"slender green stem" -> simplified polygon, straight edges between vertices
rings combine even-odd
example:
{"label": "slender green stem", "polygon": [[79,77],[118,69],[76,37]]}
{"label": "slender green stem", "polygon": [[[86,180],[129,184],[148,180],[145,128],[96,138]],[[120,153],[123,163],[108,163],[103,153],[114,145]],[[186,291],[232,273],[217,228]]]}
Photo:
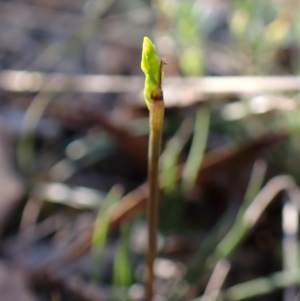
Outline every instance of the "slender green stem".
{"label": "slender green stem", "polygon": [[162,86],[162,67],[164,63],[158,56],[154,45],[150,39],[144,36],[142,53],[141,68],[145,75],[144,96],[149,112],[150,133],[149,140],[148,163],[148,174],[149,196],[147,202],[148,237],[148,242],[147,265],[145,286],[146,288],[146,301],[152,301],[153,297],[153,292],[154,274],[153,267],[157,249],[157,242],[156,244],[157,234],[158,204],[159,196],[159,179],[158,175],[159,169],[159,162],[160,150],[164,113],[164,106]]}
{"label": "slender green stem", "polygon": [[161,141],[164,113],[164,106],[163,95],[161,87],[161,71],[163,62],[160,63],[160,73],[158,87],[155,92],[151,96],[151,100],[149,108],[150,112],[149,119],[150,132],[149,141],[148,164],[148,172],[149,196],[147,202],[148,235],[147,271],[146,280],[146,301],[152,301],[153,295],[154,272],[153,267],[157,249],[157,225],[158,213],[159,191],[158,175],[159,169],[159,160],[161,145]]}

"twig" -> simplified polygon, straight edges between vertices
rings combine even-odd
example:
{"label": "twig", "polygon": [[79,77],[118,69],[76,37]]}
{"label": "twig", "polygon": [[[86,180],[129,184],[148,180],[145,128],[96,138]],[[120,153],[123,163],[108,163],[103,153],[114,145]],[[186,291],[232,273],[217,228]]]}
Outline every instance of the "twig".
{"label": "twig", "polygon": [[[61,73],[55,73],[50,75],[42,72],[36,72],[8,70],[0,72],[0,88],[5,91],[16,92],[39,92],[51,78],[52,83],[47,85],[43,92],[66,92],[89,93],[139,93],[144,79],[140,76],[118,76],[96,75],[69,75]],[[298,91],[300,84],[300,76],[247,76],[233,77],[204,77],[200,78],[194,77],[187,78],[175,77],[165,78],[164,93],[167,106],[174,105],[180,106],[190,104],[201,98],[206,94],[219,94],[230,93],[251,94],[274,91]]]}
{"label": "twig", "polygon": [[230,263],[226,260],[220,260],[216,265],[214,270],[212,274],[206,287],[202,301],[214,301],[218,300],[218,297],[220,293],[221,288],[227,276],[230,269]]}

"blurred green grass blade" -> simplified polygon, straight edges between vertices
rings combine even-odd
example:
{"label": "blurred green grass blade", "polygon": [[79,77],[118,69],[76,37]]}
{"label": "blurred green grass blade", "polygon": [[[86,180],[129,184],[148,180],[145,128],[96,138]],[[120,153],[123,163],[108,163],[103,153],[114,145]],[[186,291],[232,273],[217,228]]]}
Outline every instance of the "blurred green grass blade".
{"label": "blurred green grass blade", "polygon": [[[254,165],[246,191],[243,203],[234,221],[234,212],[233,207],[229,207],[228,209],[217,224],[207,236],[196,253],[189,262],[187,272],[186,278],[189,282],[193,282],[199,279],[205,270],[210,267],[204,267],[210,255],[214,254],[211,263],[212,264],[222,258],[227,258],[240,242],[246,233],[247,229],[242,222],[244,212],[253,200],[260,190],[262,186],[266,170],[266,164],[262,161],[257,161]],[[224,231],[228,231],[226,235],[224,236]]]}
{"label": "blurred green grass blade", "polygon": [[261,160],[257,160],[254,165],[253,168],[247,188],[244,198],[243,203],[241,207],[241,211],[244,213],[247,208],[251,203],[254,199],[255,197],[258,193],[262,186],[265,176],[267,166],[265,162]]}
{"label": "blurred green grass blade", "polygon": [[234,206],[230,206],[217,223],[201,243],[195,254],[192,256],[188,263],[187,268],[186,280],[191,283],[197,282],[206,271],[204,268],[206,262],[209,256],[213,253],[221,238],[229,230],[233,223],[234,215],[235,217],[236,210],[234,210]]}
{"label": "blurred green grass blade", "polygon": [[121,235],[119,244],[117,250],[114,265],[114,285],[116,286],[127,287],[131,285],[132,283],[132,276],[130,264],[129,251],[129,245],[130,233],[129,228],[126,224],[121,227]]}
{"label": "blurred green grass blade", "polygon": [[227,258],[235,249],[239,244],[245,236],[249,230],[247,225],[243,221],[243,216],[246,210],[255,198],[255,197],[259,192],[263,184],[263,181],[265,177],[266,168],[266,164],[261,161],[257,161],[254,166],[252,173],[241,208],[231,229],[218,245],[216,248],[215,253],[216,257],[219,259]]}
{"label": "blurred green grass blade", "polygon": [[103,259],[105,246],[108,234],[110,220],[110,216],[107,212],[107,214],[103,214],[103,216],[96,222],[92,243],[92,251],[93,269],[94,267],[93,276],[93,280],[99,282],[101,281],[101,276]]}
{"label": "blurred green grass blade", "polygon": [[294,284],[300,283],[300,270],[294,270],[287,272],[279,272],[272,274],[268,277],[260,278],[240,284],[234,286],[226,290],[225,295],[225,299],[230,300],[241,300],[270,293],[276,290],[290,286]]}
{"label": "blurred green grass blade", "polygon": [[[132,283],[132,273],[130,264],[129,251],[130,231],[130,227],[127,225],[122,225],[121,229],[121,233],[118,244],[115,257],[113,269],[113,288],[114,294],[113,300],[117,301],[118,300],[123,300],[125,298],[120,298],[119,293],[119,289],[128,288]],[[129,300],[126,296],[125,300]],[[127,289],[125,295],[127,296]],[[124,297],[124,292],[123,295]]]}
{"label": "blurred green grass blade", "polygon": [[210,114],[209,110],[205,108],[198,109],[198,111],[196,116],[193,139],[190,151],[185,165],[183,169],[182,178],[182,189],[186,194],[192,188],[196,180],[198,173],[200,169],[205,149],[209,128],[209,124]]}
{"label": "blurred green grass blade", "polygon": [[178,176],[177,178],[178,167],[177,169],[178,159],[180,154],[191,134],[193,129],[193,124],[191,119],[187,117],[182,123],[178,130],[171,139],[167,142],[165,149],[160,158],[161,174],[161,178],[162,186],[167,194],[169,194],[175,191],[177,186],[177,182]]}
{"label": "blurred green grass blade", "polygon": [[[245,282],[240,284],[235,285],[227,289],[222,292],[220,298],[217,300],[223,300],[238,301],[252,298],[265,295],[273,292],[276,290],[288,287],[300,283],[300,270],[296,269],[292,271],[277,272],[272,274],[268,277],[263,277]],[[204,301],[204,297],[198,297],[190,301]]]}
{"label": "blurred green grass blade", "polygon": [[91,248],[93,264],[94,269],[93,274],[94,281],[101,281],[101,275],[103,259],[105,247],[108,235],[111,216],[112,209],[120,199],[122,195],[122,189],[120,189],[120,186],[114,186],[107,195],[106,199],[105,199],[103,204],[99,210],[95,223],[93,235]]}

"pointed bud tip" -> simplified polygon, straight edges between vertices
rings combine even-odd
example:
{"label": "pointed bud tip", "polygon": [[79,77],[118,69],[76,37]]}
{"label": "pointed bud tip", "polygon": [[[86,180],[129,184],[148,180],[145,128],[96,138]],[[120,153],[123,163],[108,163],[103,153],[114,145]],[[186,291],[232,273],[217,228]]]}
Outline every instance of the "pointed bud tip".
{"label": "pointed bud tip", "polygon": [[147,49],[151,48],[152,44],[153,45],[152,41],[147,37],[144,37],[143,44],[143,49]]}

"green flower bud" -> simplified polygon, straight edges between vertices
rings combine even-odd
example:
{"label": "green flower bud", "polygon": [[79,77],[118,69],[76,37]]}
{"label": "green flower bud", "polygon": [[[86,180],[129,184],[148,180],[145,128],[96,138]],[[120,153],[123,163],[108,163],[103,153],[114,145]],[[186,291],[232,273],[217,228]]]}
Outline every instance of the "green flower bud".
{"label": "green flower bud", "polygon": [[145,101],[148,108],[149,108],[151,100],[152,95],[154,95],[159,88],[160,91],[161,79],[161,60],[158,55],[155,47],[151,40],[147,37],[144,37],[143,44],[142,54],[141,67],[142,71],[145,73],[144,96]]}

